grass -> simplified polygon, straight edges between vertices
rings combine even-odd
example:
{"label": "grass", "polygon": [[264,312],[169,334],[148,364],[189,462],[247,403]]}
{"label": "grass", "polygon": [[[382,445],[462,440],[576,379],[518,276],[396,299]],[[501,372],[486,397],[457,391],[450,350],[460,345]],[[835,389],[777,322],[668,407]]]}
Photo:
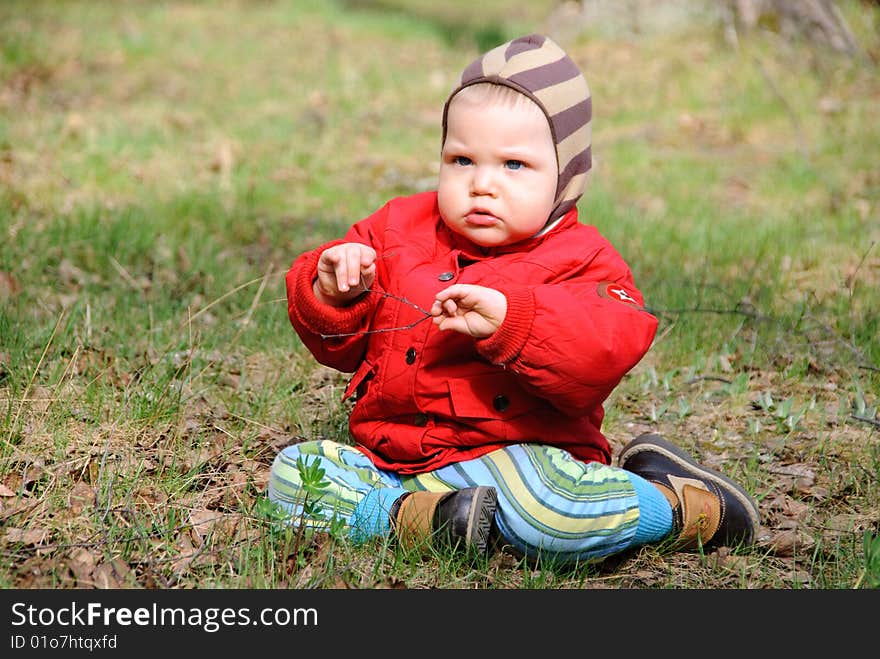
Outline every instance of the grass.
{"label": "grass", "polygon": [[703,555],[648,549],[577,568],[526,564],[502,553],[474,563],[445,553],[423,559],[382,543],[353,548],[331,532],[302,538],[280,525],[263,498],[269,466],[280,447],[302,438],[346,438],[345,376],[315,365],[285,318],[283,273],[297,254],[339,234],[391,196],[429,188],[436,173],[440,110],[458,72],[483,48],[520,33],[543,30],[554,2],[535,2],[513,12],[503,3],[403,2],[10,2],[0,10],[0,586],[42,587],[663,588],[876,588],[878,583],[880,327],[880,199],[876,7],[852,0],[840,4],[864,51],[854,59],[767,31],[743,35],[731,46],[717,25],[633,34],[570,29],[562,42],[587,73],[594,100],[594,172],[580,212],[619,247],[661,323],[655,346],[608,400],[605,430],[616,449],[641,430],[657,430],[744,483],[760,502],[764,527],[756,548]]}

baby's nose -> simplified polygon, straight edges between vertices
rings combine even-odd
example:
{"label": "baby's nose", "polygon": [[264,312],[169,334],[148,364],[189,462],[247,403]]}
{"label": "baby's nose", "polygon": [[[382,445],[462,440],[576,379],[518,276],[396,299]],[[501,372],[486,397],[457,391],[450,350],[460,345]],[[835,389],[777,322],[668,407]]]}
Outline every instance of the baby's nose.
{"label": "baby's nose", "polygon": [[496,187],[496,183],[495,176],[489,167],[475,167],[471,182],[471,192],[476,195],[485,194],[494,194]]}

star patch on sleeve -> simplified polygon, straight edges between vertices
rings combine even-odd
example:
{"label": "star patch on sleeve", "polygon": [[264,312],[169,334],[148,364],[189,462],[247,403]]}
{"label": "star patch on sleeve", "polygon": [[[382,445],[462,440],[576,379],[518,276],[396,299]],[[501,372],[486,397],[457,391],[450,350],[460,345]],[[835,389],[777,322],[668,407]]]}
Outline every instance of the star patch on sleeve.
{"label": "star patch on sleeve", "polygon": [[633,292],[622,285],[615,282],[602,281],[598,285],[597,291],[600,297],[611,299],[618,301],[638,309],[645,310],[638,302]]}

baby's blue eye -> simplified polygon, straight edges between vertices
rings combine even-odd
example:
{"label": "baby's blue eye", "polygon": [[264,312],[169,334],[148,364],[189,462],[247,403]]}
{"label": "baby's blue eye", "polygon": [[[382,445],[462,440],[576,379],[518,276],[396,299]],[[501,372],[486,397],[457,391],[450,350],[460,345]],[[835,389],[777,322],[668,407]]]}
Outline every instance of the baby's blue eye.
{"label": "baby's blue eye", "polygon": [[456,156],[454,159],[454,163],[460,166],[467,166],[473,163],[469,158],[462,156]]}
{"label": "baby's blue eye", "polygon": [[505,164],[506,168],[513,170],[517,170],[523,167],[524,163],[518,160],[508,160]]}

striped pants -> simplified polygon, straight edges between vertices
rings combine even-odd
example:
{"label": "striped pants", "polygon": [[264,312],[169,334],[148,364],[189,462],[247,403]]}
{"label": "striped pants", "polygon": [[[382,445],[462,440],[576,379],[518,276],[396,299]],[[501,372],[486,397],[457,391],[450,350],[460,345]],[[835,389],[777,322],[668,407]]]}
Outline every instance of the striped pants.
{"label": "striped pants", "polygon": [[389,534],[388,511],[395,500],[408,491],[447,491],[480,485],[496,487],[498,504],[495,518],[499,531],[508,544],[525,556],[549,558],[559,562],[596,561],[634,546],[639,519],[639,499],[629,473],[617,467],[579,461],[562,449],[538,444],[511,445],[478,458],[445,466],[434,471],[415,475],[401,475],[376,468],[368,458],[354,447],[327,440],[290,445],[277,455],[271,470],[267,496],[290,514],[292,521],[316,528],[325,527],[328,522],[319,515],[303,514],[303,494],[298,460],[323,468],[325,485],[317,505],[327,519],[334,515],[345,522],[350,536],[356,541]]}

